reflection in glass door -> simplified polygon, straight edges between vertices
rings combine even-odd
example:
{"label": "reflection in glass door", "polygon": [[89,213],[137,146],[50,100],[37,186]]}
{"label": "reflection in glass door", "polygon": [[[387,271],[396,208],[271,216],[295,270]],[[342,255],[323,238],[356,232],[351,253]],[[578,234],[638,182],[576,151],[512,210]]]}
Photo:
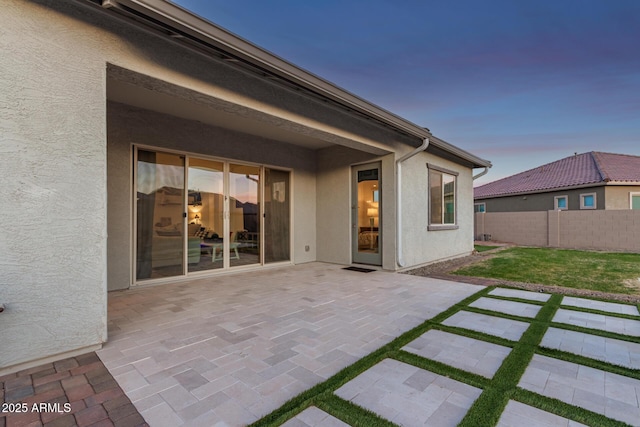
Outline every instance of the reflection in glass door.
{"label": "reflection in glass door", "polygon": [[353,169],[353,194],[352,209],[353,215],[352,219],[353,229],[353,262],[377,265],[381,265],[380,240],[380,189],[379,164],[358,166]]}
{"label": "reflection in glass door", "polygon": [[136,201],[136,228],[137,232],[136,247],[136,280],[176,276],[184,274],[183,260],[184,250],[183,238],[184,222],[184,157],[174,154],[137,150]]}
{"label": "reflection in glass door", "polygon": [[281,262],[290,260],[290,205],[289,172],[280,170],[265,168],[264,221],[264,257],[265,263]]}
{"label": "reflection in glass door", "polygon": [[189,158],[188,179],[188,227],[188,272],[216,269],[224,267],[224,252],[223,248],[224,236],[224,164],[220,162],[195,158]]}
{"label": "reflection in glass door", "polygon": [[229,254],[230,266],[257,264],[261,263],[260,254],[260,193],[260,167],[232,164],[229,167],[229,234],[228,245],[225,243],[225,252]]}
{"label": "reflection in glass door", "polygon": [[[290,172],[253,165],[246,165],[137,148],[136,155],[135,185],[136,193],[135,216],[136,220],[135,255],[135,281],[180,276],[193,273],[251,265],[290,261],[290,198]],[[263,178],[265,190],[263,195]]]}

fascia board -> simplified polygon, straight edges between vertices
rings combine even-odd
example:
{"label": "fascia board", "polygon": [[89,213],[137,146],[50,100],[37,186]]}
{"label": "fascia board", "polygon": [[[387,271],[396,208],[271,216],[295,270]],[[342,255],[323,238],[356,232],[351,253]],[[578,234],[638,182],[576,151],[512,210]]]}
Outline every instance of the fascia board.
{"label": "fascia board", "polygon": [[189,35],[221,49],[233,57],[244,60],[286,80],[290,81],[322,96],[330,99],[358,112],[381,121],[392,127],[411,135],[423,139],[431,135],[428,130],[369,102],[345,90],[314,74],[309,72],[258,46],[175,4],[160,0],[103,0],[103,8],[116,7],[122,5],[141,13]]}

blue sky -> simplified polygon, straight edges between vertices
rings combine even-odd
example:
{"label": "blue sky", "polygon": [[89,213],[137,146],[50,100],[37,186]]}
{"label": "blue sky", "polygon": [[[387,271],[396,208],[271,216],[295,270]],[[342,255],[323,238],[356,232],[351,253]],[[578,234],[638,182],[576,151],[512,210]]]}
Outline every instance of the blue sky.
{"label": "blue sky", "polygon": [[438,137],[491,161],[495,167],[475,184],[482,184],[571,155],[575,152],[600,151],[640,155],[640,0],[538,0],[534,1],[488,0],[425,1],[413,0],[327,0],[316,2],[293,0],[254,1],[250,0],[178,0],[178,4],[277,55],[419,125],[427,127]]}

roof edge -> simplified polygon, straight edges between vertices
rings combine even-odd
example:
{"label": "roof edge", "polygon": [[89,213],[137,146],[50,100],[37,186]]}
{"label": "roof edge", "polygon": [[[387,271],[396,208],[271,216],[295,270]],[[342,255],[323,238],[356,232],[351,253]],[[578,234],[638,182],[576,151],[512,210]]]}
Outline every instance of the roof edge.
{"label": "roof edge", "polygon": [[501,198],[513,196],[527,195],[532,194],[547,193],[561,191],[565,191],[569,190],[586,188],[606,186],[612,184],[601,181],[599,182],[589,183],[580,185],[559,187],[545,189],[541,190],[525,191],[510,193],[493,195],[474,197],[474,200],[483,200],[497,198]]}
{"label": "roof edge", "polygon": [[237,58],[258,66],[277,76],[290,81],[327,98],[331,99],[347,107],[379,120],[397,129],[416,137],[423,139],[430,135],[428,130],[372,103],[308,71],[303,69],[284,59],[211,22],[176,4],[167,2],[163,0],[100,0],[103,8],[117,8],[124,6],[198,39],[206,43],[222,49]]}
{"label": "roof edge", "polygon": [[[240,60],[257,67],[275,76],[307,90],[323,98],[332,100],[346,108],[378,121],[396,130],[422,140],[434,138],[429,130],[376,105],[260,47],[200,16],[176,4],[161,0],[83,0],[99,4],[105,9],[113,8],[120,9],[126,8],[177,31],[176,38],[180,39],[180,33],[185,34],[206,45],[213,46],[229,55],[231,60]],[[437,138],[435,145],[448,152],[471,163],[476,167],[492,167],[490,162]]]}

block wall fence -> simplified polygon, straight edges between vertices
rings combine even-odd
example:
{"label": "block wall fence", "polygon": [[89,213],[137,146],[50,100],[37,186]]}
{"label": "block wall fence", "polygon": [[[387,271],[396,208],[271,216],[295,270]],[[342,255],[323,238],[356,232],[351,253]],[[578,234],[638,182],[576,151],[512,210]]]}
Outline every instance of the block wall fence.
{"label": "block wall fence", "polygon": [[591,211],[564,211],[475,213],[474,234],[476,240],[489,240],[513,243],[518,245],[561,248],[640,252],[640,210],[595,210]]}

